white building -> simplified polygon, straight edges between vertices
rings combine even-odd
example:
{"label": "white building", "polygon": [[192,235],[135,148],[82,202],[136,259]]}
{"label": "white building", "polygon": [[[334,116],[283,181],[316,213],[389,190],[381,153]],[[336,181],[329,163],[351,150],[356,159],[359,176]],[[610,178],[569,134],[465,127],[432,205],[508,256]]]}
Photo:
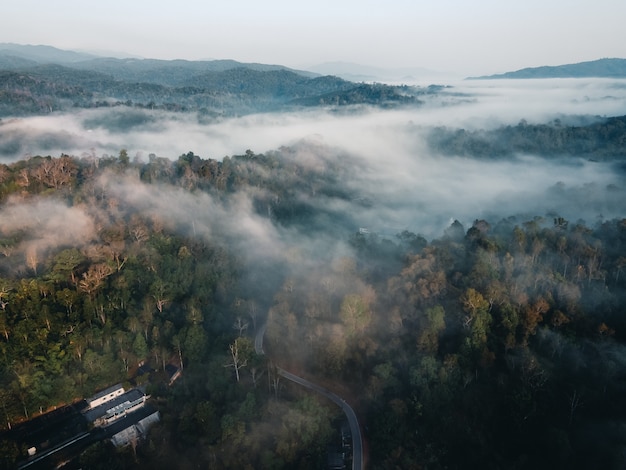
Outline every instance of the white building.
{"label": "white building", "polygon": [[84,415],[88,422],[92,423],[96,426],[106,426],[129,413],[144,406],[146,398],[145,394],[140,390],[135,388],[123,393],[100,405],[83,412]]}
{"label": "white building", "polygon": [[86,400],[89,406],[89,409],[92,409],[114,399],[120,395],[124,394],[125,390],[121,384],[117,384],[99,392],[90,398]]}

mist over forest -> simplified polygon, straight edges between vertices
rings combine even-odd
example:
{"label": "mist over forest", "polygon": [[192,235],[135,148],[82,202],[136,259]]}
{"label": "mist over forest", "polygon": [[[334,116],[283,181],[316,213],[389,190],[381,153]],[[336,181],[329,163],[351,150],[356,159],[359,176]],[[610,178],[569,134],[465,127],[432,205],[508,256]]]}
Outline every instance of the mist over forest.
{"label": "mist over forest", "polygon": [[[430,237],[439,236],[450,222],[456,218],[467,224],[480,217],[559,214],[569,219],[595,222],[598,217],[612,218],[621,214],[620,192],[606,192],[607,186],[618,184],[623,176],[614,166],[625,151],[620,138],[604,138],[608,131],[601,129],[607,117],[625,114],[626,87],[622,81],[601,79],[540,81],[471,81],[434,89],[419,106],[388,110],[360,105],[345,110],[329,107],[249,115],[206,121],[197,113],[169,112],[128,106],[1,120],[0,152],[5,162],[36,155],[116,156],[122,148],[136,161],[145,162],[154,157],[174,160],[190,151],[202,157],[216,159],[252,151],[264,152],[295,145],[306,148],[306,141],[336,159],[348,155],[355,161],[351,171],[341,183],[357,198],[366,199],[371,207],[344,207],[353,223],[390,235],[405,228]],[[594,136],[571,136],[571,129],[584,129]],[[591,149],[574,147],[582,139]],[[544,126],[544,136],[538,136],[537,127]],[[603,152],[599,140],[609,144]],[[562,135],[555,137],[554,130],[562,129]],[[527,125],[525,136],[518,130]],[[615,132],[624,133],[622,125]]]}
{"label": "mist over forest", "polygon": [[[145,385],[162,418],[139,444],[117,450],[102,440],[72,457],[75,468],[327,468],[330,454],[341,453],[343,413],[336,405],[284,379],[280,367],[314,380],[343,397],[357,412],[366,443],[368,468],[624,468],[625,378],[626,199],[625,195],[626,82],[606,79],[550,80],[470,81],[426,87],[341,88],[328,99],[265,112],[217,113],[124,103],[3,117],[0,123],[0,375],[3,422],[0,453],[6,469],[25,459],[30,442],[19,427],[49,410],[76,402],[114,383]],[[167,364],[183,367],[182,377],[170,386],[164,377]],[[264,355],[255,354],[254,338],[266,324]],[[140,361],[150,365],[149,376],[137,376]]]}

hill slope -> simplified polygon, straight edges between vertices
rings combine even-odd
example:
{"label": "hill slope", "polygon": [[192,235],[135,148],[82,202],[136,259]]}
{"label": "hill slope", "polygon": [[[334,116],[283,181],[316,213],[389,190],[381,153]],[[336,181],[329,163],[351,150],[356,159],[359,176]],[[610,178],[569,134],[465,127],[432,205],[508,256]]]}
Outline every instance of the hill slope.
{"label": "hill slope", "polygon": [[626,78],[626,59],[614,58],[604,58],[599,60],[555,66],[546,66],[526,68],[516,71],[493,75],[477,77],[471,77],[468,79],[531,79],[554,78],[587,78],[591,77],[606,78]]}
{"label": "hill slope", "polygon": [[10,57],[17,58],[38,63],[55,63],[59,64],[72,63],[88,60],[94,58],[94,55],[72,51],[64,50],[45,45],[25,45],[10,43],[0,43],[0,61],[5,57]]}
{"label": "hill slope", "polygon": [[290,69],[284,66],[252,63],[248,64],[230,60],[200,61],[141,59],[94,58],[45,46],[26,46],[0,45],[0,74],[4,88],[0,92],[0,117],[42,114],[74,108],[88,108],[121,105],[178,111],[198,111],[207,116],[226,116],[278,110],[288,106],[316,106],[330,103],[345,105],[357,104],[380,105],[419,103],[416,90],[383,85],[358,84],[332,76],[323,77],[313,73]]}

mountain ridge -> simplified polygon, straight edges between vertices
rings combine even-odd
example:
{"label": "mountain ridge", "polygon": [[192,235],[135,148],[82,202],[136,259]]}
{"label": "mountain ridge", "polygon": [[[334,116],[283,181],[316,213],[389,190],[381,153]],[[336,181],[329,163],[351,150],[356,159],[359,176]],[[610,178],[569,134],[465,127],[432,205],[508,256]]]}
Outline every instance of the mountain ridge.
{"label": "mountain ridge", "polygon": [[40,63],[66,63],[79,62],[97,57],[92,54],[61,49],[47,45],[27,45],[12,43],[0,43],[0,57],[5,56],[10,56]]}
{"label": "mountain ridge", "polygon": [[472,77],[468,77],[467,80],[506,79],[531,79],[554,78],[626,78],[626,59],[618,58],[603,58],[597,60],[553,66],[544,66],[523,68],[516,71],[484,76]]}
{"label": "mountain ridge", "polygon": [[390,106],[413,103],[418,105],[417,91],[386,85],[370,85],[348,81],[335,76],[324,76],[311,72],[292,69],[279,65],[238,62],[234,60],[197,61],[94,57],[78,61],[85,56],[69,54],[48,46],[35,46],[36,55],[30,47],[3,48],[0,43],[0,73],[4,88],[0,94],[0,116],[19,116],[48,113],[76,108],[110,107],[119,105],[176,111],[198,111],[207,116],[218,117],[279,110],[295,106],[360,105]]}
{"label": "mountain ridge", "polygon": [[281,70],[287,70],[310,78],[321,75],[314,72],[295,69],[276,64],[249,63],[228,59],[200,60],[140,58],[134,57],[121,57],[100,56],[93,54],[60,49],[51,46],[41,45],[23,45],[11,43],[0,43],[0,69],[12,70],[30,66],[53,64],[57,64],[79,69],[105,73],[111,75],[115,78],[125,80],[148,81],[155,70],[166,70],[171,71],[182,68],[195,73],[202,72],[217,72],[242,67],[260,71]]}

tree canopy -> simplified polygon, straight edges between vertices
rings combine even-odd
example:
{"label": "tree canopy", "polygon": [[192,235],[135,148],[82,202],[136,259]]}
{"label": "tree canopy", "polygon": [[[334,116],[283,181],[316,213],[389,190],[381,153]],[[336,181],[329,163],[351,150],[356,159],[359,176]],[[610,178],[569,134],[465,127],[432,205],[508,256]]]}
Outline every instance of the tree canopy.
{"label": "tree canopy", "polygon": [[[329,448],[340,445],[341,409],[281,379],[275,366],[308,374],[353,403],[366,431],[371,465],[377,468],[589,468],[618,468],[624,461],[616,423],[626,418],[626,404],[622,363],[626,326],[621,310],[626,286],[626,220],[601,220],[593,226],[556,217],[477,219],[469,228],[456,221],[440,236],[429,240],[408,230],[391,237],[355,230],[358,226],[342,208],[359,203],[358,194],[342,178],[358,163],[349,158],[304,160],[295,146],[264,154],[247,153],[218,160],[204,159],[190,151],[174,161],[154,156],[147,161],[130,160],[122,149],[118,157],[38,157],[0,166],[0,378],[3,425],[8,427],[91,394],[113,383],[135,381],[139,363],[146,360],[153,368],[147,386],[164,419],[134,452],[116,454],[100,443],[79,458],[86,465],[110,464],[112,458],[144,468],[205,465],[215,468],[245,468],[252,461],[269,468],[321,468]],[[8,466],[25,454],[6,432],[0,441]],[[182,380],[168,388],[161,379],[168,363],[184,367]],[[254,354],[254,335],[266,321],[265,357]]]}

